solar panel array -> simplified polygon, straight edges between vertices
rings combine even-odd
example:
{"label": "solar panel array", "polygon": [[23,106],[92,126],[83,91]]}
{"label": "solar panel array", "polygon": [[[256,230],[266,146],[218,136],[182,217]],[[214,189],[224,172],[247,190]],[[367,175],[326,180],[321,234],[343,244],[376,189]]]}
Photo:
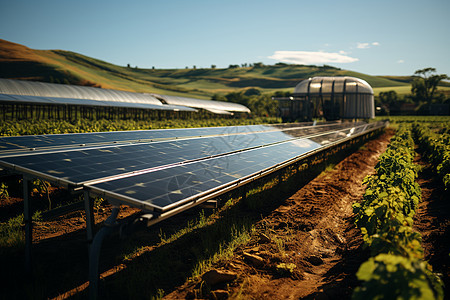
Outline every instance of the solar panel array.
{"label": "solar panel array", "polygon": [[296,159],[309,152],[380,126],[378,123],[336,123],[316,126],[289,125],[265,125],[138,131],[7,137],[0,138],[0,165],[14,171],[34,176],[66,186],[85,187],[92,193],[146,210],[164,212],[200,197],[230,186],[244,179],[266,171],[279,165]]}

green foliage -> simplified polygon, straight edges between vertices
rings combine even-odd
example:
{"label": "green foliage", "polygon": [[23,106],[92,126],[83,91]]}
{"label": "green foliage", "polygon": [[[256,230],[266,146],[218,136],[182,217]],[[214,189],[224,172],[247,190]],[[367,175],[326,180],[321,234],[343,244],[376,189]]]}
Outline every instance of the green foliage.
{"label": "green foliage", "polygon": [[370,248],[372,257],[360,267],[356,277],[364,283],[356,289],[353,296],[354,299],[443,299],[442,284],[437,276],[430,271],[430,266],[423,260],[423,250],[421,246],[421,235],[413,230],[413,218],[421,197],[421,191],[419,186],[415,181],[418,174],[418,167],[413,164],[414,154],[414,142],[409,125],[401,124],[396,134],[392,139],[386,151],[380,156],[379,161],[375,167],[376,173],[365,178],[363,182],[367,187],[361,203],[354,203],[355,223],[363,235],[365,246]]}
{"label": "green foliage", "polygon": [[[403,123],[408,123],[412,124],[417,122],[422,123],[431,123],[442,125],[442,123],[449,123],[450,121],[450,116],[389,116],[388,118],[390,123],[395,125]],[[380,117],[375,117],[374,121],[384,120],[387,118],[385,117]]]}
{"label": "green foliage", "polygon": [[91,132],[121,131],[132,130],[143,130],[154,129],[177,128],[209,127],[218,126],[227,126],[248,125],[270,123],[278,123],[282,120],[272,117],[255,117],[251,119],[238,118],[240,119],[219,118],[215,118],[199,120],[192,119],[188,120],[172,119],[156,121],[156,120],[143,121],[127,120],[108,120],[104,119],[98,120],[81,119],[73,122],[62,120],[28,120],[0,121],[0,136],[34,135],[43,134],[78,133]]}
{"label": "green foliage", "polygon": [[15,246],[19,246],[24,244],[24,239],[22,227],[23,225],[23,214],[14,218],[10,218],[6,223],[0,223],[0,244],[1,248],[6,248]]}
{"label": "green foliage", "polygon": [[437,87],[442,80],[448,79],[448,76],[445,74],[436,74],[436,68],[424,68],[426,69],[417,70],[414,75],[414,79],[412,83],[411,93],[416,102],[425,101],[423,102],[431,103],[435,99],[435,95],[437,90]]}
{"label": "green foliage", "polygon": [[[23,229],[24,223],[24,218],[23,213],[17,216],[10,219],[4,223],[0,222],[0,249],[7,248],[13,248],[22,247],[24,244],[24,233]],[[36,211],[32,217],[33,222],[42,222],[42,215],[40,211]]]}
{"label": "green foliage", "polygon": [[297,266],[293,263],[281,263],[277,265],[276,268],[277,273],[278,273],[283,276],[289,276],[293,274]]}
{"label": "green foliage", "polygon": [[102,207],[106,202],[103,198],[99,197],[98,197],[94,199],[93,208],[97,213],[103,210]]}
{"label": "green foliage", "polygon": [[[392,139],[390,144],[386,151],[380,156],[379,161],[376,166],[376,174],[366,177],[363,182],[367,187],[361,203],[356,203],[353,205],[356,216],[355,221],[356,225],[362,230],[365,242],[370,248],[375,238],[377,247],[371,249],[376,252],[381,250],[388,251],[393,248],[406,249],[411,246],[401,244],[401,241],[409,241],[412,233],[408,230],[398,230],[403,226],[412,226],[412,218],[418,205],[421,194],[420,188],[415,181],[417,177],[417,167],[413,164],[414,150],[414,143],[410,131],[403,126]],[[400,232],[403,234],[402,238],[396,238],[392,241],[386,240],[386,237],[395,237],[391,234]],[[385,245],[381,244],[383,240],[387,243]]]}
{"label": "green foliage", "polygon": [[387,254],[379,254],[362,264],[357,273],[357,277],[364,282],[362,286],[356,288],[352,298],[354,300],[379,299],[443,299],[443,292],[442,283],[439,278],[431,272],[431,268],[429,264],[419,259],[413,259],[399,255]]}
{"label": "green foliage", "polygon": [[7,199],[9,198],[8,187],[5,183],[2,182],[0,188],[0,199]]}
{"label": "green foliage", "polygon": [[[249,89],[244,92],[232,92],[225,95],[226,101],[242,104],[246,106],[251,110],[253,115],[264,117],[274,117],[278,115],[278,103],[276,100],[272,100],[271,96],[267,94],[263,94],[257,89]],[[219,98],[215,94],[214,98]]]}
{"label": "green foliage", "polygon": [[51,210],[52,208],[52,204],[50,196],[50,189],[49,191],[50,186],[51,186],[49,182],[39,179],[37,179],[33,181],[33,185],[35,189],[40,195],[41,196],[46,196],[48,203],[48,209]]}
{"label": "green foliage", "polygon": [[450,123],[444,124],[436,130],[432,130],[429,125],[425,125],[416,123],[413,127],[414,136],[417,141],[427,160],[431,163],[437,174],[441,178],[446,190],[450,189],[450,131],[449,133]]}

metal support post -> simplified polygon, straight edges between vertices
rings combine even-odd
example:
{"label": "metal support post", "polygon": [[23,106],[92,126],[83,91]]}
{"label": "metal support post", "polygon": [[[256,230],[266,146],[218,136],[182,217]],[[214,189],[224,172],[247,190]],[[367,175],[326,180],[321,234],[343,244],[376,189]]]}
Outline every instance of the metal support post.
{"label": "metal support post", "polygon": [[98,299],[99,279],[99,261],[101,246],[104,239],[113,232],[114,228],[117,224],[116,221],[119,211],[119,206],[114,206],[111,214],[105,222],[103,227],[98,231],[93,240],[92,244],[90,248],[89,259],[89,297],[91,300]]}
{"label": "metal support post", "polygon": [[90,248],[90,246],[94,237],[94,232],[95,220],[93,212],[93,201],[89,195],[89,191],[85,189],[83,194],[84,198],[84,205],[86,216],[86,221],[87,241]]}
{"label": "metal support post", "polygon": [[31,277],[32,273],[32,242],[33,238],[32,229],[32,219],[31,198],[30,200],[31,195],[30,190],[31,192],[31,181],[29,177],[23,176],[23,187],[24,209],[24,213],[25,235],[25,266],[26,274]]}

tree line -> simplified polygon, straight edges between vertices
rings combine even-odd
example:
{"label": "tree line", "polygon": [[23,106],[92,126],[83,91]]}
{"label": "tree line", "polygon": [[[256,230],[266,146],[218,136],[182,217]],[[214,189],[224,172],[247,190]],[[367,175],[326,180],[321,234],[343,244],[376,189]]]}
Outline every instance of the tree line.
{"label": "tree line", "polygon": [[274,117],[278,116],[278,101],[272,99],[272,97],[286,97],[291,96],[291,92],[282,92],[278,91],[272,94],[262,94],[260,90],[255,88],[250,88],[246,90],[238,92],[231,92],[225,95],[221,94],[214,94],[211,99],[218,101],[222,101],[238,103],[244,105],[250,109],[254,115],[259,116],[270,117]]}
{"label": "tree line", "polygon": [[397,114],[401,113],[402,109],[406,105],[410,105],[417,114],[428,114],[430,110],[430,106],[434,104],[443,104],[450,105],[450,94],[438,89],[438,85],[444,80],[450,79],[446,74],[437,74],[436,69],[430,67],[415,71],[411,84],[411,94],[403,95],[399,95],[393,90],[385,92],[380,92],[378,96],[375,97],[375,105],[381,108],[380,114]]}

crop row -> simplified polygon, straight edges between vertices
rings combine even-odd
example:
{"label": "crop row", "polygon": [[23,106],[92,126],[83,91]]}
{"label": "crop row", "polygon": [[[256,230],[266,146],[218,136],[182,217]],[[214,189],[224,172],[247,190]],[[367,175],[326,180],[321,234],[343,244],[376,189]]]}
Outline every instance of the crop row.
{"label": "crop row", "polygon": [[0,121],[0,136],[34,135],[41,134],[81,133],[88,132],[122,131],[131,130],[165,129],[168,128],[183,128],[202,127],[225,126],[249,125],[258,124],[277,123],[281,120],[279,118],[265,117],[255,117],[253,118],[233,118],[189,119],[185,120],[179,119],[153,120],[110,120],[102,119],[98,120],[80,119],[75,121],[57,120],[36,120],[30,119],[26,120],[4,121]]}
{"label": "crop row", "polygon": [[449,125],[441,127],[436,130],[432,130],[430,127],[423,124],[416,124],[413,125],[413,132],[416,139],[427,160],[431,163],[437,174],[442,181],[446,189],[450,189],[450,127]]}
{"label": "crop row", "polygon": [[412,162],[415,155],[414,148],[414,142],[409,125],[400,126],[385,152],[381,155],[375,168],[376,173],[365,178],[363,183],[367,185],[362,201],[353,205],[356,225],[361,231],[364,241],[364,245],[370,249],[371,258],[361,265],[357,273],[358,279],[362,281],[362,285],[354,290],[353,299],[443,299],[443,286],[441,280],[432,272],[431,267],[423,258],[423,250],[421,246],[421,235],[412,229],[413,217],[416,211],[421,195],[420,186],[415,182],[418,172],[418,167]]}

